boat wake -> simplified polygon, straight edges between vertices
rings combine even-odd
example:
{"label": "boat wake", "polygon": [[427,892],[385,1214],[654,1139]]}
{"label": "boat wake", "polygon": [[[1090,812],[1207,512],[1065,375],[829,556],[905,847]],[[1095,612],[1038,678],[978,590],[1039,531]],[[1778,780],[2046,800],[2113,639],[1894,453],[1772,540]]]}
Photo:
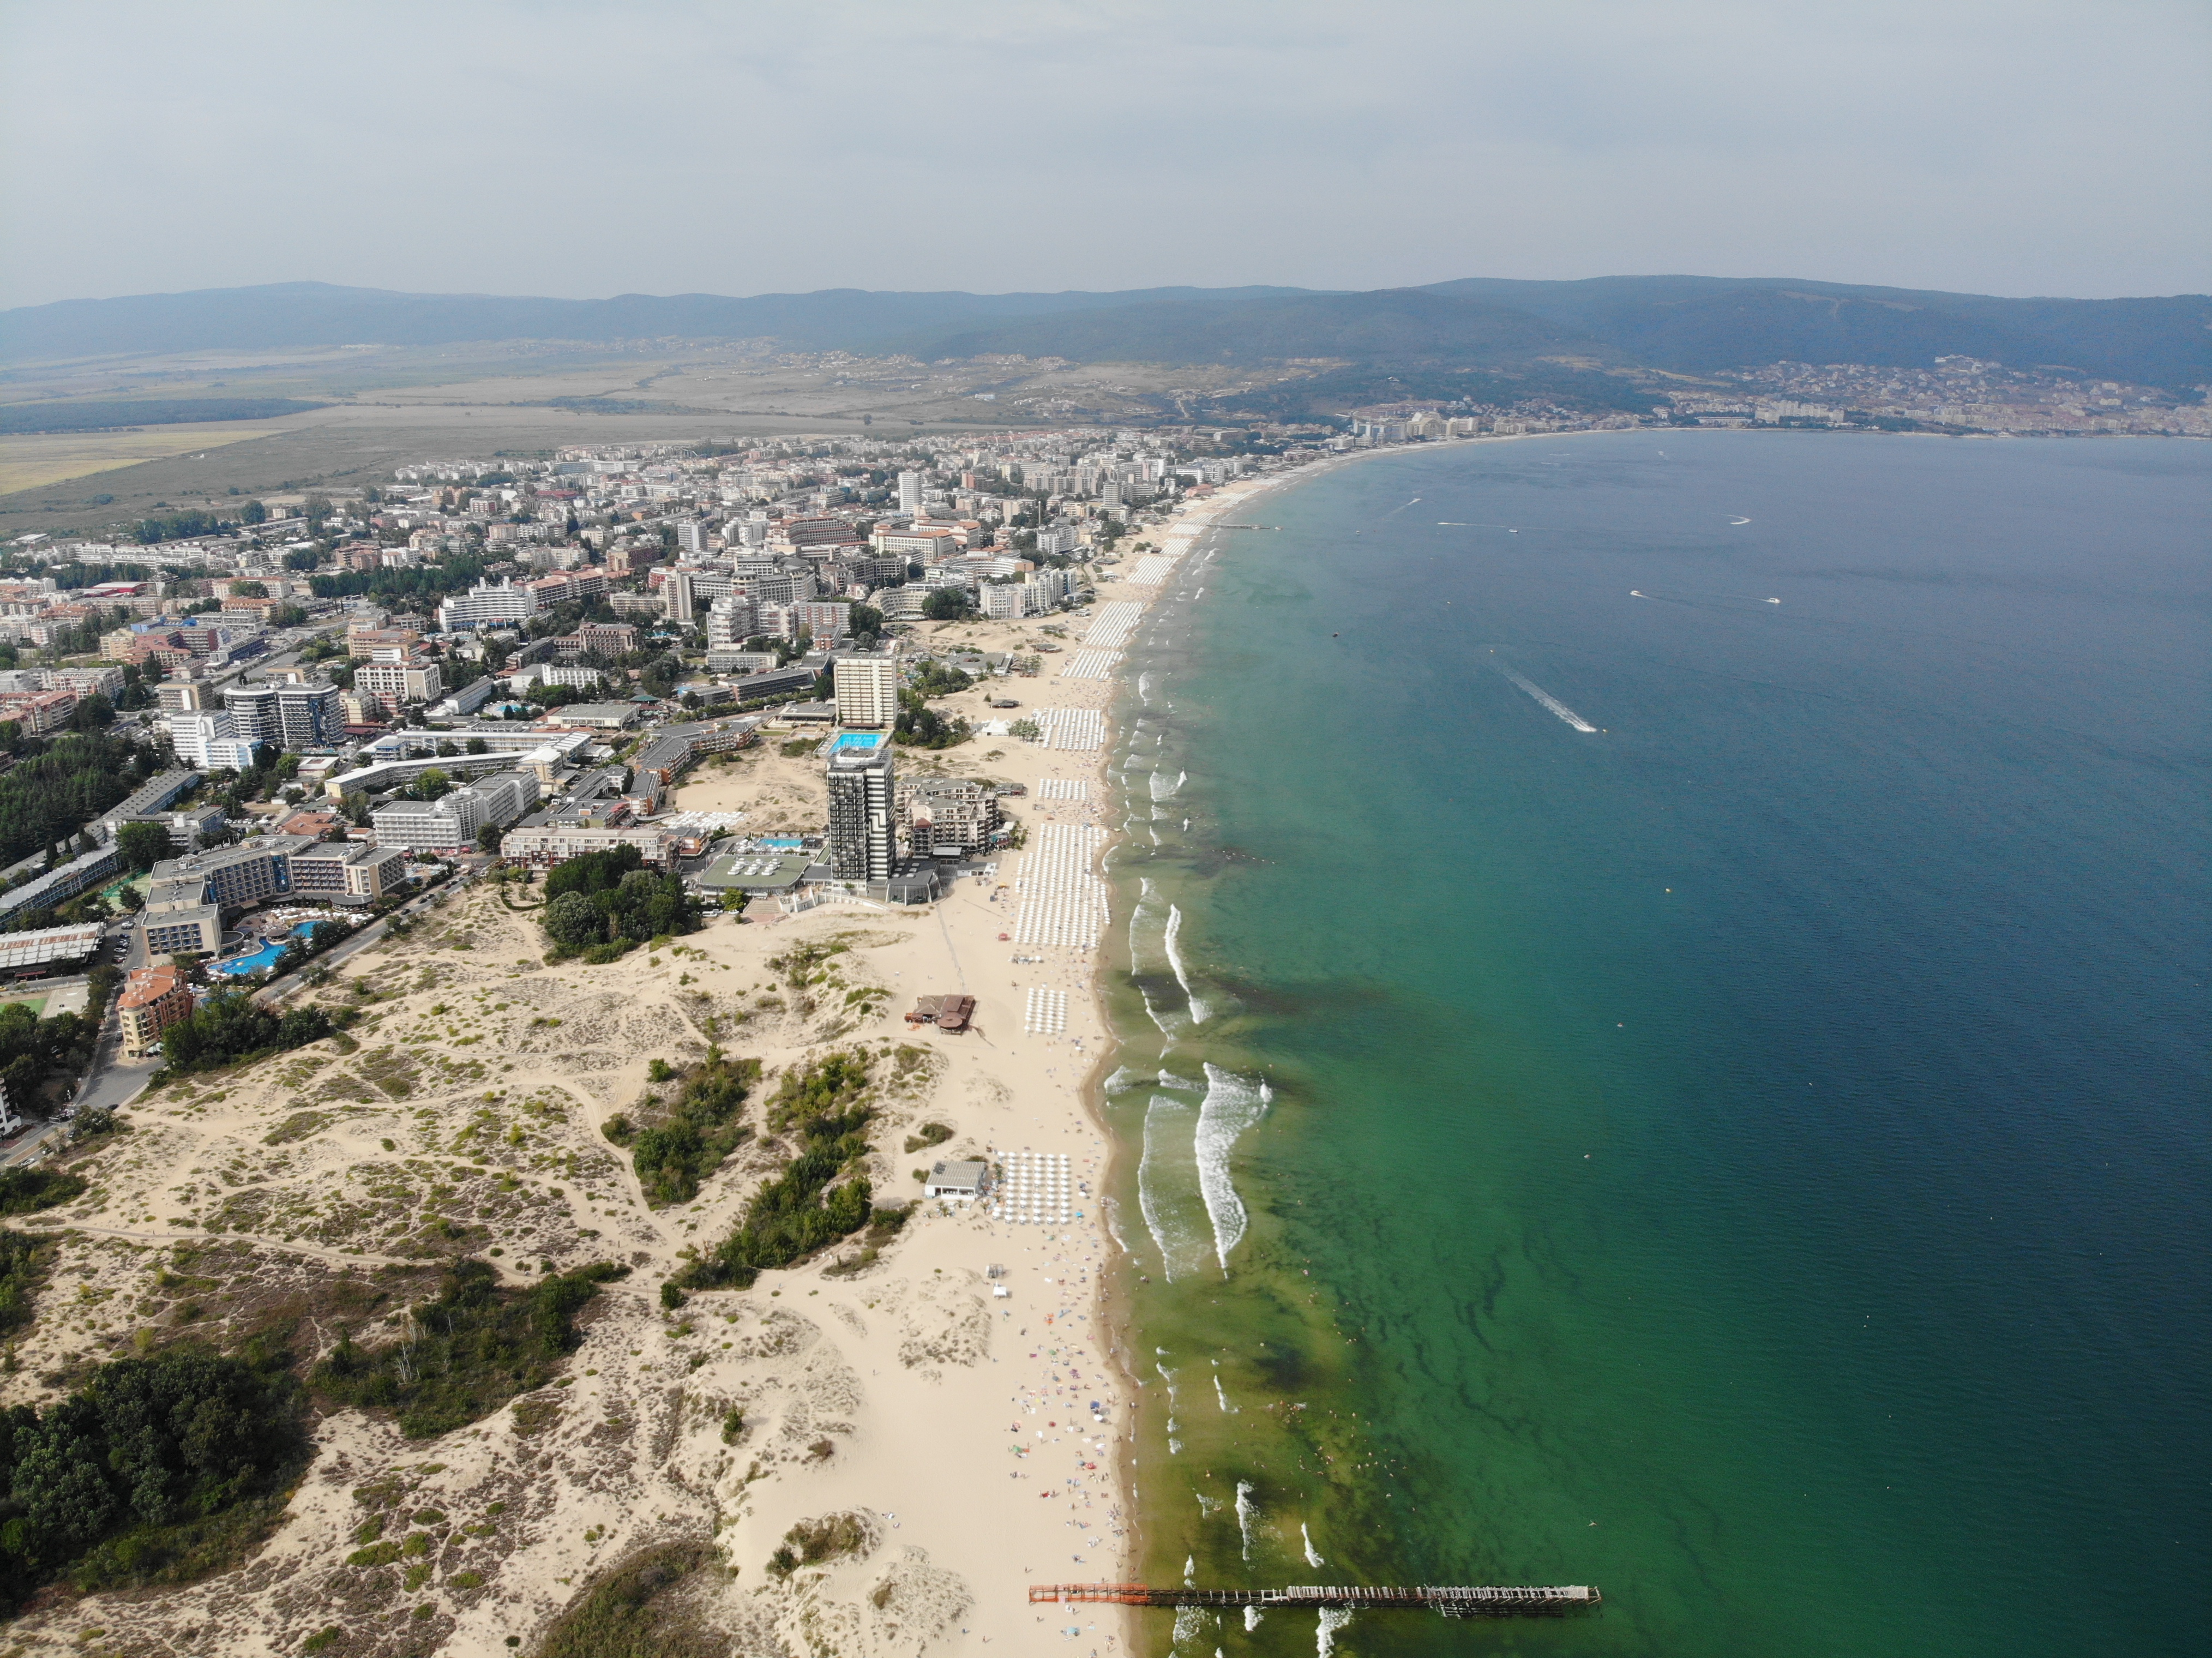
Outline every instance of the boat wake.
{"label": "boat wake", "polygon": [[1539,703],[1576,730],[1585,734],[1596,734],[1599,729],[1584,720],[1574,711],[1520,674],[1500,665],[1497,671]]}

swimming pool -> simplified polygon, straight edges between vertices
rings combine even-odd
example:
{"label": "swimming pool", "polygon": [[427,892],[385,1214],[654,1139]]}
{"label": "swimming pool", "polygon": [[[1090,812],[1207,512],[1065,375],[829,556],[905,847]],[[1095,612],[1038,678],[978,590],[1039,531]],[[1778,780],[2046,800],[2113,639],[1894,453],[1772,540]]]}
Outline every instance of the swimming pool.
{"label": "swimming pool", "polygon": [[227,976],[241,977],[268,969],[283,955],[283,945],[272,940],[251,953],[210,964],[209,971]]}
{"label": "swimming pool", "polygon": [[[270,940],[254,951],[209,965],[209,971],[226,976],[242,977],[269,969],[282,957],[288,941]],[[307,921],[300,924],[294,931],[301,937],[310,937],[317,928],[329,924],[322,921]]]}

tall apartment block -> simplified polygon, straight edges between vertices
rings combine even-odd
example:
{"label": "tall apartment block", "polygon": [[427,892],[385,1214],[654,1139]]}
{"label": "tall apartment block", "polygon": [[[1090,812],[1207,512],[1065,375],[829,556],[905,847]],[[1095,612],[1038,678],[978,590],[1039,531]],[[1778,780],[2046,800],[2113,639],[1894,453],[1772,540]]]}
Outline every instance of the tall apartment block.
{"label": "tall apartment block", "polygon": [[835,741],[827,765],[830,829],[828,860],[839,880],[861,881],[889,879],[897,860],[895,819],[896,790],[891,744],[888,735],[844,733]]}
{"label": "tall apartment block", "polygon": [[834,662],[833,677],[838,722],[842,726],[870,729],[887,729],[895,724],[898,711],[896,662],[887,658],[839,658]]}

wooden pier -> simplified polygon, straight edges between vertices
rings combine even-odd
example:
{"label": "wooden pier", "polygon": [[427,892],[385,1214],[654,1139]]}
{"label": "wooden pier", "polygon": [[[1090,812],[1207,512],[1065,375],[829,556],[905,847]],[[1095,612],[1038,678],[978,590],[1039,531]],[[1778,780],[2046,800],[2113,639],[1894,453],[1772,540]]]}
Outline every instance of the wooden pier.
{"label": "wooden pier", "polygon": [[1107,1602],[1151,1606],[1262,1607],[1270,1609],[1338,1608],[1434,1610],[1449,1618],[1559,1617],[1596,1609],[1603,1598],[1595,1587],[1359,1586],[1294,1586],[1276,1589],[1212,1589],[1192,1587],[1161,1588],[1138,1583],[1094,1582],[1085,1584],[1031,1585],[1028,1594],[1031,1603]]}

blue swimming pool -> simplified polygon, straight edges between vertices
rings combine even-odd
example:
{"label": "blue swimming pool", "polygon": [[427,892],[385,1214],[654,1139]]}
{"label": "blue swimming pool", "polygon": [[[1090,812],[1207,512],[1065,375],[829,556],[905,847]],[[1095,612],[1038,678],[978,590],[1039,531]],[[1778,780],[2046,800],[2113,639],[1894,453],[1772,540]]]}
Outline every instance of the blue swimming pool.
{"label": "blue swimming pool", "polygon": [[241,977],[265,970],[273,965],[283,953],[283,944],[272,941],[248,954],[210,964],[209,971],[227,976]]}
{"label": "blue swimming pool", "polygon": [[[252,952],[210,964],[209,971],[227,976],[243,977],[270,969],[282,956],[289,940],[270,940]],[[317,928],[330,924],[323,921],[307,921],[300,924],[294,931],[301,937],[311,937]]]}

